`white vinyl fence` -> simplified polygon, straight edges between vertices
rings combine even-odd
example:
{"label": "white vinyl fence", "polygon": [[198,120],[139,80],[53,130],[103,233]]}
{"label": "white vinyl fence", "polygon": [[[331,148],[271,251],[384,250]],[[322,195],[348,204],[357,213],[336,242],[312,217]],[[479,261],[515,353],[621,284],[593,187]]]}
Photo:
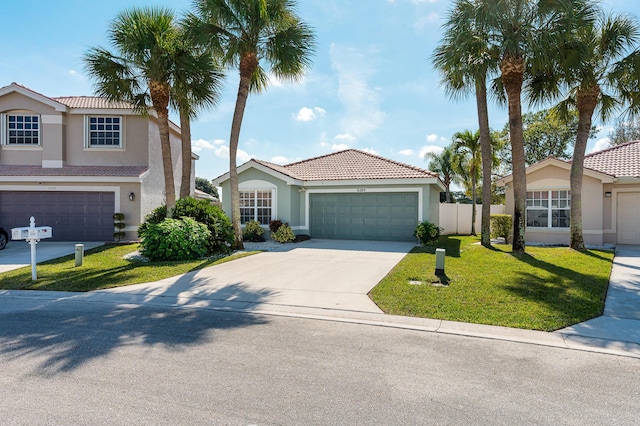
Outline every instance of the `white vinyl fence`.
{"label": "white vinyl fence", "polygon": [[[471,234],[472,204],[453,204],[441,203],[439,213],[439,226],[445,230],[441,231],[443,235],[450,234]],[[482,205],[476,204],[476,210],[475,231],[479,234],[481,230],[481,215]],[[505,205],[491,205],[491,214],[505,214]]]}

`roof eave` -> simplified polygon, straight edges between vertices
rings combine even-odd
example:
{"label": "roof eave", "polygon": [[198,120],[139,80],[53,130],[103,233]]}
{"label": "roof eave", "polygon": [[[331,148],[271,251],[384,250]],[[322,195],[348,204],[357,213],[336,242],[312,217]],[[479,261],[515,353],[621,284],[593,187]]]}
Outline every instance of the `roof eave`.
{"label": "roof eave", "polygon": [[424,177],[422,178],[405,178],[383,179],[359,179],[337,180],[314,180],[306,181],[301,185],[307,188],[311,188],[331,186],[376,186],[399,185],[428,185],[435,184],[444,191],[445,187],[438,177]]}
{"label": "roof eave", "polygon": [[10,93],[18,93],[29,98],[47,105],[51,107],[55,110],[59,112],[68,112],[68,108],[67,106],[52,99],[46,96],[26,88],[20,85],[15,83],[11,83],[10,85],[0,88],[0,97]]}
{"label": "roof eave", "polygon": [[[255,161],[256,160],[251,159],[237,168],[238,175],[239,174],[251,168],[254,168],[262,172],[272,176],[283,181],[288,185],[296,185],[301,186],[303,185],[303,181],[284,174],[266,166]],[[221,186],[225,182],[230,179],[230,173],[228,172],[216,178],[212,181],[214,186]]]}

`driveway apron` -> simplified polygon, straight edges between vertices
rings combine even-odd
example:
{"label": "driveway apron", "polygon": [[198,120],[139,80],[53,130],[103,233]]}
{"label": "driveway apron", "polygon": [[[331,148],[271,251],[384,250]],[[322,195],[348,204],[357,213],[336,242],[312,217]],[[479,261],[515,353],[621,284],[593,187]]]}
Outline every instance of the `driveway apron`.
{"label": "driveway apron", "polygon": [[239,309],[250,309],[269,305],[270,310],[279,307],[303,307],[373,313],[383,313],[368,297],[368,293],[413,247],[415,243],[330,240],[312,240],[300,243],[284,245],[273,250],[156,282],[104,290],[94,293],[129,295],[131,302],[152,302],[194,306],[215,306]]}

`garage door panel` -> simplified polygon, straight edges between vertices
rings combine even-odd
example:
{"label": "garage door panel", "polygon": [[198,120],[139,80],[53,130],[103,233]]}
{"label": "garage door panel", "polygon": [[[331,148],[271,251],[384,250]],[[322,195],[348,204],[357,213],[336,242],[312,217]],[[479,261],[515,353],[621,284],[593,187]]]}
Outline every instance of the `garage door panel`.
{"label": "garage door panel", "polygon": [[617,218],[617,242],[620,244],[640,244],[640,193],[618,193]]}
{"label": "garage door panel", "polygon": [[[381,240],[414,240],[413,232],[417,223],[418,211],[418,193],[355,193],[333,194],[310,194],[310,232],[314,238],[335,238]],[[328,223],[331,216],[328,212],[333,204],[336,208],[338,215],[334,225]]]}
{"label": "garage door panel", "polygon": [[53,240],[62,241],[108,241],[113,239],[113,219],[115,194],[111,192],[72,192],[0,191],[0,224],[7,228],[27,226],[31,215],[35,217],[37,225],[52,226]]}

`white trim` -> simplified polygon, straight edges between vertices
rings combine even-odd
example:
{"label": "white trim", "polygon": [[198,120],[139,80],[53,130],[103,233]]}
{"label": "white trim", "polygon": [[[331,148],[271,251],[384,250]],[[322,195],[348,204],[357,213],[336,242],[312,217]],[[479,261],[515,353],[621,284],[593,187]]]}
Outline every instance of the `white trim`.
{"label": "white trim", "polygon": [[24,186],[18,185],[0,185],[0,191],[19,191],[42,192],[114,192],[114,212],[120,212],[120,196],[121,188],[118,186],[55,186],[46,185],[33,186],[25,185]]}
{"label": "white trim", "polygon": [[334,180],[312,181],[305,181],[301,186],[310,190],[313,188],[327,186],[358,186],[363,187],[397,185],[431,185],[435,184],[440,187],[444,192],[445,188],[438,178],[399,178],[397,179],[368,179],[346,180]]}
{"label": "white trim", "polygon": [[146,175],[146,173],[139,177],[126,177],[104,176],[0,176],[0,183],[5,182],[62,182],[69,183],[73,182],[84,183],[99,183],[103,182],[108,183],[141,183]]}
{"label": "white trim", "polygon": [[[259,191],[263,192],[270,191],[271,193],[271,221],[277,219],[277,187],[273,187],[269,188],[257,188],[251,187],[243,188],[239,188],[239,192],[252,192]],[[264,226],[268,227],[268,225],[263,225],[261,223],[261,227]],[[256,204],[255,208],[257,209],[258,207]],[[255,216],[252,220],[256,220]],[[243,225],[245,224],[240,224]]]}
{"label": "white trim", "polygon": [[[2,132],[0,135],[0,144],[4,147],[15,149],[26,149],[41,148],[43,140],[43,127],[42,114],[27,110],[16,109],[14,110],[9,110],[0,114],[0,119],[1,123],[0,128]],[[9,131],[8,122],[9,115],[38,117],[38,127],[37,131],[38,135],[38,144],[21,144],[15,143],[13,144],[9,143],[8,136]]]}
{"label": "white trim", "polygon": [[42,163],[42,168],[61,168],[65,165],[63,160],[44,160],[43,158]]}
{"label": "white trim", "polygon": [[41,118],[41,124],[48,124],[59,125],[63,124],[63,116],[61,115],[44,115],[44,114],[40,116]]}
{"label": "white trim", "polygon": [[[532,173],[542,169],[548,166],[553,166],[567,171],[571,171],[571,164],[556,158],[548,158],[531,165],[526,168],[526,174]],[[615,179],[613,176],[585,167],[582,175],[591,177],[599,180],[603,183],[613,183]],[[513,179],[513,173],[497,180],[495,185],[508,187],[508,185]]]}
{"label": "white trim", "polygon": [[0,88],[0,97],[10,93],[15,92],[23,95],[24,96],[54,108],[57,111],[64,112],[68,112],[68,107],[48,97],[32,91],[14,83],[10,84],[10,85]]}
{"label": "white trim", "polygon": [[[88,114],[84,116],[84,151],[105,151],[109,152],[118,151],[125,151],[125,138],[126,140],[125,126],[126,118],[121,115],[107,114],[101,113],[103,114]],[[119,120],[120,130],[117,132],[120,134],[119,138],[120,142],[119,145],[98,145],[92,146],[90,143],[90,118],[100,118],[98,117],[109,118],[118,118]]]}
{"label": "white trim", "polygon": [[129,116],[136,115],[142,115],[138,113],[131,109],[124,109],[106,108],[102,109],[98,108],[71,108],[69,112],[70,115],[125,115]]}
{"label": "white trim", "polygon": [[418,223],[423,222],[423,188],[410,187],[400,188],[371,188],[355,188],[323,189],[307,189],[305,192],[305,222],[302,228],[308,230],[310,227],[310,194],[319,193],[354,193],[358,194],[371,193],[397,193],[416,192],[418,195]]}
{"label": "white trim", "polygon": [[[252,159],[237,168],[237,173],[239,174],[251,168],[254,168],[258,170],[283,181],[288,185],[297,185],[302,186],[303,182],[282,173],[276,171],[263,165],[258,163]],[[214,186],[221,186],[222,183],[230,179],[230,173],[228,172],[211,181]]]}

